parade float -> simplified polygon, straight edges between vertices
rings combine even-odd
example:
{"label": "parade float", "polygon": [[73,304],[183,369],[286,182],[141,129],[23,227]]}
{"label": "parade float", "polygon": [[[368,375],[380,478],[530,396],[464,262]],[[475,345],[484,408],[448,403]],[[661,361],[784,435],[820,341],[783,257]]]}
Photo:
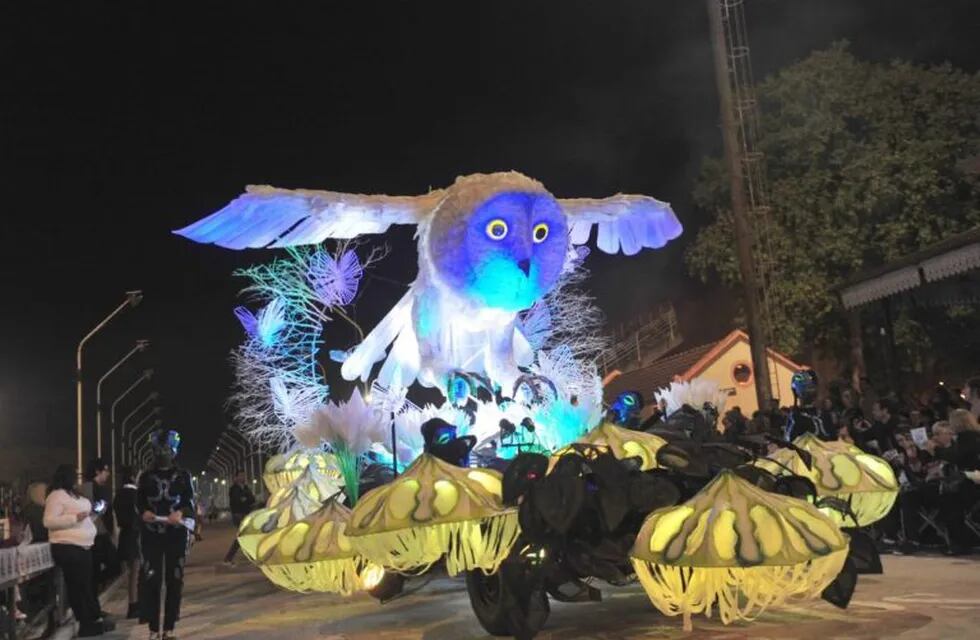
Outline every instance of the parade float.
{"label": "parade float", "polygon": [[[875,458],[831,444],[782,443],[773,456],[760,458],[751,445],[721,440],[715,426],[725,395],[700,383],[677,383],[659,393],[668,415],[656,424],[639,423],[643,394],[627,393],[605,408],[595,360],[601,348],[599,316],[582,286],[590,238],[602,253],[628,255],[663,246],[682,231],[668,204],[639,195],[565,199],[554,197],[537,181],[513,172],[462,176],[453,185],[418,196],[390,196],[252,187],[225,208],[177,232],[189,239],[233,249],[279,249],[270,263],[243,270],[246,305],[235,310],[246,340],[231,356],[237,380],[231,401],[240,430],[256,443],[277,452],[265,469],[270,502],[243,520],[238,537],[247,556],[279,587],[303,592],[369,593],[383,603],[411,590],[405,586],[435,572],[464,577],[475,615],[490,634],[532,638],[548,618],[549,601],[586,602],[601,599],[597,581],[619,586],[638,582],[661,613],[682,616],[687,629],[694,614],[718,615],[723,623],[750,619],[790,598],[820,598],[847,607],[859,573],[881,570],[860,528],[894,501],[894,482]],[[362,239],[396,225],[415,225],[419,273],[375,328],[365,333],[352,312],[365,275],[385,253]],[[347,343],[328,334],[333,322],[344,322],[355,339]],[[330,388],[326,368],[336,367],[347,385]]]}

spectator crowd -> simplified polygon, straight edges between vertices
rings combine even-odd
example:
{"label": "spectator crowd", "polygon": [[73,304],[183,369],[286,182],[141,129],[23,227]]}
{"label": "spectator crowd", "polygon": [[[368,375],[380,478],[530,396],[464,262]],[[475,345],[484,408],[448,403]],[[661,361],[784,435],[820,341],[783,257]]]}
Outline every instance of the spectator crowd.
{"label": "spectator crowd", "polygon": [[[875,526],[881,545],[897,553],[915,553],[926,544],[937,545],[949,554],[965,554],[980,541],[980,375],[969,379],[961,390],[941,384],[925,396],[899,397],[895,394],[874,395],[871,391],[863,396],[844,384],[832,385],[818,406],[819,419],[828,439],[841,439],[891,463],[900,484],[900,494],[890,514]],[[736,406],[721,418],[722,430],[734,441],[761,434],[782,440],[792,409],[775,405],[768,411],[758,411],[746,418]]]}

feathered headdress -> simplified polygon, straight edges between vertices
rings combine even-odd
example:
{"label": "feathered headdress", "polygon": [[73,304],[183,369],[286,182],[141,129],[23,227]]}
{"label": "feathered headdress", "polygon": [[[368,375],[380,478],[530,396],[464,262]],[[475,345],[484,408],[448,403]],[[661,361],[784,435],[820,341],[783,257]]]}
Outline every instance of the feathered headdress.
{"label": "feathered headdress", "polygon": [[295,429],[295,437],[304,446],[311,448],[327,446],[333,451],[345,483],[345,490],[352,502],[357,500],[361,457],[369,451],[374,443],[384,441],[386,433],[386,422],[381,414],[365,402],[359,390],[355,389],[348,402],[340,403],[329,402],[314,410],[307,422]]}
{"label": "feathered headdress", "polygon": [[701,411],[706,403],[711,404],[719,414],[723,413],[727,399],[726,393],[720,389],[716,382],[705,379],[695,379],[688,382],[675,381],[666,387],[653,392],[658,403],[666,402],[666,413],[668,417],[685,405]]}

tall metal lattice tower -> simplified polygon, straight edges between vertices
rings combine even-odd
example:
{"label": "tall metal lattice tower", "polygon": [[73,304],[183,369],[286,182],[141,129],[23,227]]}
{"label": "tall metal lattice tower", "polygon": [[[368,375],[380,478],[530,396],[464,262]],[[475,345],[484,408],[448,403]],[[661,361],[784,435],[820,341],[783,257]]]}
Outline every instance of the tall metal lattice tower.
{"label": "tall metal lattice tower", "polygon": [[729,81],[731,88],[739,151],[747,197],[748,215],[753,233],[753,252],[763,327],[769,344],[773,342],[773,332],[772,309],[776,306],[775,293],[773,289],[775,265],[770,228],[770,205],[765,156],[758,148],[759,119],[744,11],[744,0],[715,0],[720,6],[725,38],[725,46]]}

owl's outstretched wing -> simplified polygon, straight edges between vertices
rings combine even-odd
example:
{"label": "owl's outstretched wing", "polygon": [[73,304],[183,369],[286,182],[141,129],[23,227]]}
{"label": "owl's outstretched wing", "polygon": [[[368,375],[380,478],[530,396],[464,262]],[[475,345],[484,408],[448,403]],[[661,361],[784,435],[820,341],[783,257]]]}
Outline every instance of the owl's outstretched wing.
{"label": "owl's outstretched wing", "polygon": [[659,248],[682,233],[682,226],[669,204],[648,196],[619,194],[606,198],[598,199],[578,198],[558,200],[569,220],[571,243],[578,245],[588,243],[593,225],[598,226],[597,247],[605,253],[614,254],[620,251],[627,255],[633,255],[645,248]]}
{"label": "owl's outstretched wing", "polygon": [[418,196],[363,195],[314,190],[293,190],[264,186],[249,186],[244,193],[217,212],[175,232],[196,242],[211,243],[230,249],[261,248],[276,248],[319,243],[329,238],[348,239],[365,234],[383,233],[393,224],[416,224],[435,208],[445,195],[445,191],[439,190]]}

